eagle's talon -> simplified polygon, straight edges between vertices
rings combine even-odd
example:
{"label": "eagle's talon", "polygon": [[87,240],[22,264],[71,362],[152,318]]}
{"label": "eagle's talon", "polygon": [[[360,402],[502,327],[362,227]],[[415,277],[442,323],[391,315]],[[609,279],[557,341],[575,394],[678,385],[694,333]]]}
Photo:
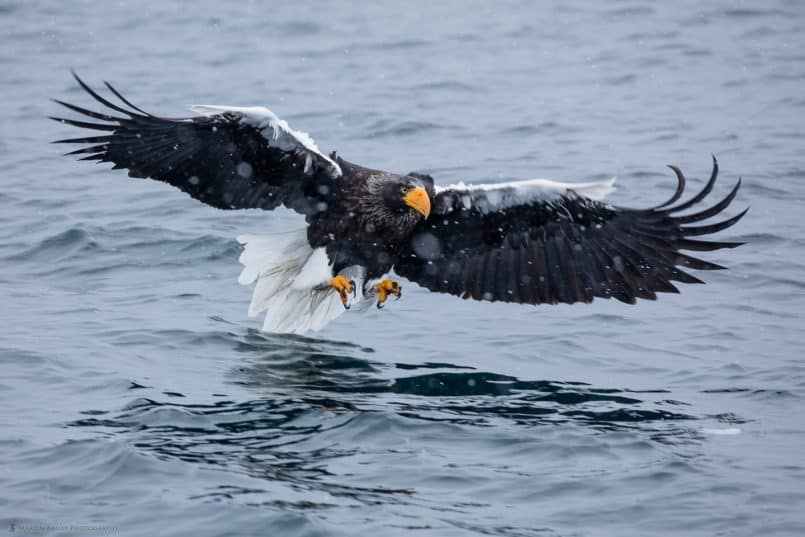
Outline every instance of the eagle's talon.
{"label": "eagle's talon", "polygon": [[347,280],[343,275],[337,275],[330,280],[330,285],[338,294],[345,309],[350,309],[349,298],[349,292],[356,296],[355,283],[353,280]]}
{"label": "eagle's talon", "polygon": [[374,288],[378,295],[377,308],[382,309],[390,294],[395,296],[395,301],[400,299],[401,293],[401,287],[398,282],[388,279],[386,279],[377,284]]}

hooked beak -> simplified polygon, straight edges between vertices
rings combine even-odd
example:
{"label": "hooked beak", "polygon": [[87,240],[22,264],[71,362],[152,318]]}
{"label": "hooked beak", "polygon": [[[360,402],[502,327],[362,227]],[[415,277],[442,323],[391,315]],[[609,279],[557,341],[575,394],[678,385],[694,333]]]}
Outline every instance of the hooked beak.
{"label": "hooked beak", "polygon": [[426,190],[422,187],[416,187],[408,192],[403,198],[405,204],[420,213],[426,219],[428,218],[431,210],[431,203]]}

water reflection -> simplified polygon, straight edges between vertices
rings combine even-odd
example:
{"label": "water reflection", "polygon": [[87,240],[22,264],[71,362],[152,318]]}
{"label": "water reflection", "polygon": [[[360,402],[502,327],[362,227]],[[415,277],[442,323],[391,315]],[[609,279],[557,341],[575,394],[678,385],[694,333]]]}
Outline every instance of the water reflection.
{"label": "water reflection", "polygon": [[[254,331],[226,335],[241,365],[230,372],[231,382],[255,395],[245,401],[225,397],[212,403],[198,404],[181,397],[139,397],[114,415],[92,409],[69,426],[94,429],[109,436],[127,435],[132,446],[158,457],[237,472],[258,480],[263,486],[214,488],[203,496],[222,499],[244,494],[252,501],[274,503],[272,490],[279,483],[297,490],[325,491],[330,499],[354,502],[412,502],[410,489],[351,484],[330,468],[335,462],[362,457],[368,444],[386,453],[397,448],[381,441],[391,421],[399,428],[433,427],[429,434],[448,437],[456,432],[444,426],[521,428],[525,433],[538,427],[565,425],[595,433],[636,430],[644,441],[671,443],[691,440],[690,428],[673,424],[696,418],[690,415],[666,410],[665,406],[679,407],[679,402],[667,400],[667,392],[602,388],[579,382],[528,380],[447,363],[391,364],[375,360],[373,350],[345,343],[294,336],[266,336]],[[144,387],[132,384],[133,395]],[[359,436],[360,442],[343,440]]]}
{"label": "water reflection", "polygon": [[[614,426],[618,423],[696,419],[689,415],[658,408],[658,405],[680,406],[680,402],[664,399],[664,390],[633,390],[595,387],[585,382],[543,380],[523,380],[510,376],[447,363],[391,364],[372,360],[358,353],[371,355],[372,350],[348,344],[302,337],[266,336],[254,331],[245,335],[253,349],[261,349],[233,374],[234,382],[269,393],[284,389],[294,391],[308,400],[316,394],[350,408],[361,403],[363,410],[398,411],[413,419],[435,419],[430,411],[438,411],[442,420],[468,424],[467,418],[477,417],[482,425],[484,418],[495,417],[538,422],[548,416],[584,421],[593,426]],[[370,394],[390,394],[409,397],[386,397],[381,400],[365,396]],[[408,375],[404,372],[435,369],[435,372]],[[416,411],[430,412],[427,416]]]}

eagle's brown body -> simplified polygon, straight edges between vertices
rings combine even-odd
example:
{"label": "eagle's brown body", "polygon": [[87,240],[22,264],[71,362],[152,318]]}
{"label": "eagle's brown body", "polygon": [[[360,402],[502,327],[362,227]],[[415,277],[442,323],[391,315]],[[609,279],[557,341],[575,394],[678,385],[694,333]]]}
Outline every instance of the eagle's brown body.
{"label": "eagle's brown body", "polygon": [[312,247],[325,247],[334,265],[333,269],[335,273],[349,266],[356,264],[366,267],[368,279],[376,278],[388,273],[399,260],[400,251],[422,219],[422,215],[412,210],[404,203],[394,204],[394,197],[398,190],[398,185],[424,188],[430,198],[435,196],[432,178],[419,174],[399,175],[354,165],[336,157],[334,158],[344,172],[337,187],[325,190],[327,194],[320,199],[319,210],[308,216],[308,239]]}

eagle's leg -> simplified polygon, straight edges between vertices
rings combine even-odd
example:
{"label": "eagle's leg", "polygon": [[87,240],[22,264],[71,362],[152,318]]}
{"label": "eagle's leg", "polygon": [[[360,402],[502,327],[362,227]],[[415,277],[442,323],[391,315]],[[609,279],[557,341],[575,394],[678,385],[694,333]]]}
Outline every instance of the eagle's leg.
{"label": "eagle's leg", "polygon": [[330,286],[338,292],[342,303],[346,309],[350,308],[348,301],[348,294],[352,293],[354,297],[356,294],[356,288],[354,280],[349,280],[345,277],[341,275],[337,275],[331,279]]}
{"label": "eagle's leg", "polygon": [[401,295],[401,285],[397,282],[390,279],[385,279],[376,285],[374,288],[378,295],[377,308],[382,309],[389,295],[394,295],[398,301]]}

